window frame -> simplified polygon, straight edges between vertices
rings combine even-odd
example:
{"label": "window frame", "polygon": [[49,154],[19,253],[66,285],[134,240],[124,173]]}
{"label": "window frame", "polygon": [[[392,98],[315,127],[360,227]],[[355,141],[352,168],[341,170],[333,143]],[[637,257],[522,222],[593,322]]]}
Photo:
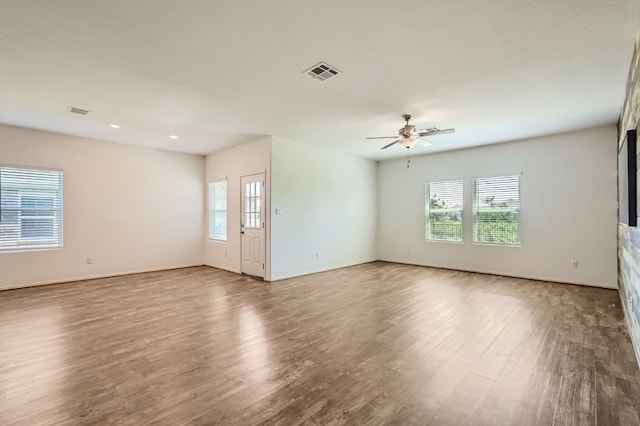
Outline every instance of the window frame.
{"label": "window frame", "polygon": [[[209,181],[207,186],[208,196],[208,225],[207,236],[209,240],[224,243],[228,242],[228,189],[228,182],[227,178]],[[212,191],[213,185],[224,183],[225,201],[225,210],[215,210],[215,191]],[[224,237],[215,234],[215,224],[217,216],[216,212],[224,212],[225,225]],[[211,233],[212,226],[212,224],[214,231]]]}
{"label": "window frame", "polygon": [[[17,204],[13,209],[17,220],[16,226],[20,235],[15,246],[4,246],[0,244],[0,254],[63,250],[64,246],[64,212],[65,208],[64,195],[64,169],[26,165],[20,165],[4,163],[0,163],[0,169],[11,169],[23,171],[44,172],[58,173],[58,185],[56,189],[43,189],[23,188],[19,187],[15,189]],[[51,220],[51,226],[52,230],[51,237],[22,237],[23,226],[22,219],[33,220]],[[35,198],[52,198],[51,214],[40,216],[25,215],[23,211],[23,199],[28,197]],[[2,181],[0,177],[0,216],[2,216]],[[29,194],[28,191],[41,192],[40,194]],[[40,240],[41,244],[33,244],[33,242]],[[0,242],[2,242],[2,237],[0,233]],[[2,223],[0,219],[0,227]]]}
{"label": "window frame", "polygon": [[[429,243],[444,243],[465,244],[465,222],[464,218],[465,214],[465,176],[461,177],[446,178],[426,181],[423,186],[424,200],[424,240]],[[430,239],[427,237],[429,222],[429,214],[430,210],[428,206],[431,194],[431,189],[430,185],[433,183],[452,182],[454,181],[461,181],[461,198],[462,202],[460,210],[461,236],[461,240]],[[427,198],[427,191],[429,196]]]}
{"label": "window frame", "polygon": [[[474,176],[471,180],[471,220],[472,244],[477,245],[518,248],[522,246],[522,172],[513,172],[511,173],[505,173],[486,175]],[[502,178],[500,177],[517,177],[518,183],[518,212],[517,243],[514,244],[506,243],[486,242],[476,241],[477,237],[476,228],[477,183],[478,179]]]}

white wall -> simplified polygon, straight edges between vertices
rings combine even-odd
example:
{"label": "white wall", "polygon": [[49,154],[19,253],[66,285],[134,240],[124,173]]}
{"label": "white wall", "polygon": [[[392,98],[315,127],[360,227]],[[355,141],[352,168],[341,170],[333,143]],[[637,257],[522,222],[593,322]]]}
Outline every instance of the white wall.
{"label": "white wall", "polygon": [[[240,176],[266,171],[266,278],[273,280],[381,259],[391,261],[611,287],[616,287],[616,174],[615,127],[611,126],[542,138],[411,158],[413,166],[407,170],[405,158],[377,163],[330,150],[276,137],[264,137],[208,156],[205,163],[203,157],[109,143],[0,125],[0,163],[4,164],[64,169],[65,184],[65,241],[64,250],[0,254],[0,289],[36,284],[202,264],[240,273]],[[424,181],[465,176],[465,205],[471,207],[471,177],[512,172],[522,172],[522,248],[471,245],[471,208],[465,210],[465,244],[424,242],[423,188]],[[229,184],[228,242],[222,243],[206,239],[206,182],[227,177]],[[570,268],[573,258],[579,261],[579,269]],[[86,264],[87,256],[93,258],[93,265]]]}
{"label": "white wall", "polygon": [[[458,269],[616,288],[616,233],[617,211],[616,166],[616,127],[608,126],[588,130],[516,142],[434,154],[411,158],[411,168],[406,169],[406,159],[384,161],[379,164],[378,187],[379,191],[378,254],[381,260]],[[471,180],[473,176],[521,172],[521,247],[503,247],[471,244]],[[424,182],[463,176],[465,180],[464,244],[424,241]],[[578,270],[571,267],[573,258],[579,262]]]}
{"label": "white wall", "polygon": [[[0,254],[0,289],[102,276],[203,264],[202,247],[202,235],[204,231],[203,179],[204,175],[204,158],[200,156],[174,153],[145,148],[141,148],[0,125],[0,163],[7,165],[29,166],[64,169],[64,246],[63,250]],[[93,257],[93,265],[86,264],[86,257]]]}
{"label": "white wall", "polygon": [[271,218],[271,255],[273,280],[372,261],[376,259],[375,251],[377,210],[376,163],[332,150],[275,137],[272,137]]}
{"label": "white wall", "polygon": [[270,197],[269,185],[270,179],[271,137],[267,136],[211,154],[206,159],[206,182],[227,179],[228,203],[228,222],[227,226],[228,240],[224,242],[209,240],[205,231],[205,264],[237,273],[241,273],[241,241],[240,237],[241,219],[241,177],[266,171],[265,180],[266,193],[265,222],[266,234],[265,279],[270,279],[269,243],[270,219],[269,213]]}

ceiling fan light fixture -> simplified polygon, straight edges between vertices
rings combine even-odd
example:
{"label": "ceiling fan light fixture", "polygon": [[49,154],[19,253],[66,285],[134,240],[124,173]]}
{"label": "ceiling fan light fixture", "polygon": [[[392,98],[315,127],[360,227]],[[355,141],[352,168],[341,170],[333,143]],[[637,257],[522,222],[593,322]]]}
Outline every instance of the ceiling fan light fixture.
{"label": "ceiling fan light fixture", "polygon": [[[365,139],[395,139],[394,141],[381,147],[381,149],[386,149],[396,144],[398,144],[408,149],[411,148],[418,143],[418,139],[423,137],[454,133],[455,129],[454,128],[442,129],[436,127],[432,127],[420,131],[416,131],[416,127],[408,122],[412,116],[406,113],[402,116],[405,121],[405,125],[398,130],[398,136],[386,136],[368,137]],[[422,139],[419,140],[421,144],[426,147],[430,146],[433,144]]]}
{"label": "ceiling fan light fixture", "polygon": [[408,149],[409,148],[413,147],[416,144],[417,140],[416,138],[411,136],[411,137],[404,138],[398,142],[399,144]]}

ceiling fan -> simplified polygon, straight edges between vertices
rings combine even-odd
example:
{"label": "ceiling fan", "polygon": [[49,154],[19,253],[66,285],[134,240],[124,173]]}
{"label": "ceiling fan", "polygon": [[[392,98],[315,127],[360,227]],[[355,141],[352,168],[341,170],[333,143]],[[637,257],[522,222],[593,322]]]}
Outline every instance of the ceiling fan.
{"label": "ceiling fan", "polygon": [[[408,123],[411,118],[411,115],[405,113],[402,117],[406,122],[405,126],[399,129],[399,136],[377,137],[369,137],[365,139],[396,139],[396,140],[382,147],[381,149],[386,149],[397,143],[408,149],[412,147],[423,137],[444,134],[455,133],[455,128],[444,129],[440,129],[436,127],[433,127],[418,131],[415,130],[415,126]],[[427,143],[427,146],[432,144],[430,142],[422,141]]]}

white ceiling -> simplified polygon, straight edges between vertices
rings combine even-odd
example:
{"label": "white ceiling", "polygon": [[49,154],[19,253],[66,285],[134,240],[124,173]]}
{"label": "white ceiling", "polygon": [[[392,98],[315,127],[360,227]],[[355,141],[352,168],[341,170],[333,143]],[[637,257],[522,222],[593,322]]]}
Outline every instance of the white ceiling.
{"label": "white ceiling", "polygon": [[[432,147],[419,152],[437,151],[549,134],[615,122],[623,101],[626,76],[640,17],[640,3],[636,0],[449,0],[323,0],[252,0],[3,0],[0,12],[0,122],[112,141],[203,154],[262,135],[270,134],[322,145],[373,159],[405,155],[402,147],[378,150],[385,142],[364,140],[365,136],[394,135],[402,124],[401,113],[412,113],[417,127],[456,127],[456,134],[431,137]],[[301,73],[321,60],[341,70],[343,74],[323,83]],[[88,117],[74,116],[65,110],[70,105],[93,111]],[[123,126],[117,130],[106,126],[110,121]],[[181,137],[177,142],[167,138],[173,132]]]}

